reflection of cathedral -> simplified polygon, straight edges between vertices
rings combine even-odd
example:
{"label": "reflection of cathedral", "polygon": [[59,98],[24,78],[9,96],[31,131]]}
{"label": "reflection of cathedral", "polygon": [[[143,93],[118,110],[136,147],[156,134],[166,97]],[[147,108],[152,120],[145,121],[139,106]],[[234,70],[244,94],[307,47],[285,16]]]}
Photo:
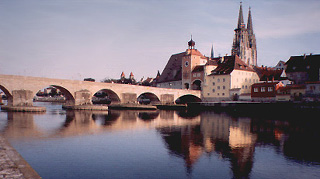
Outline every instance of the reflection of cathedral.
{"label": "reflection of cathedral", "polygon": [[198,159],[202,154],[203,152],[202,147],[203,149],[203,137],[201,133],[198,125],[194,125],[190,126],[168,127],[158,129],[162,136],[171,154],[175,155],[184,159],[186,167],[188,172],[191,172],[192,168],[192,167]]}
{"label": "reflection of cathedral", "polygon": [[171,127],[158,128],[171,154],[183,158],[188,172],[191,172],[193,166],[204,153],[210,153],[214,152],[222,155],[221,156],[229,159],[231,163],[231,167],[234,177],[237,178],[248,177],[251,171],[253,163],[254,148],[257,136],[251,133],[251,121],[246,119],[233,119],[229,116],[223,115],[212,115],[212,113],[202,113],[200,125],[191,125]]}
{"label": "reflection of cathedral", "polygon": [[222,156],[228,157],[230,160],[233,172],[235,178],[239,178],[248,177],[251,171],[253,164],[254,147],[256,140],[256,135],[251,133],[251,124],[249,119],[233,119],[229,116],[222,114],[212,117],[212,113],[203,113],[201,116],[201,131],[206,141],[211,141],[206,143],[206,151],[215,151],[222,154]]}

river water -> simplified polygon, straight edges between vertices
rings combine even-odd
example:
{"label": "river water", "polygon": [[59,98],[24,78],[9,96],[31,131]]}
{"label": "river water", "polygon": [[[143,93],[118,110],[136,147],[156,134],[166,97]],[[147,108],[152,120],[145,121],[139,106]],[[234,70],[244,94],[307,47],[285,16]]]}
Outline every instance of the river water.
{"label": "river water", "polygon": [[37,106],[47,106],[47,113],[40,113],[0,112],[0,131],[33,168],[45,179],[118,178],[257,178],[291,178],[309,178],[320,178],[319,129],[319,116],[289,118],[277,117],[276,113],[273,117],[255,117],[211,111],[194,112],[180,111],[112,111],[104,112],[70,111],[61,110],[61,104],[45,103],[36,103]]}

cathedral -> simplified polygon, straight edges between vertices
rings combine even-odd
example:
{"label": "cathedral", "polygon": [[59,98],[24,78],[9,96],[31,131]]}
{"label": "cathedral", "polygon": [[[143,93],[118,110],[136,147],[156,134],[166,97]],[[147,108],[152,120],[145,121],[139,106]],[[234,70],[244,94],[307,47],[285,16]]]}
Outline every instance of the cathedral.
{"label": "cathedral", "polygon": [[253,32],[253,26],[252,22],[251,9],[249,8],[248,18],[247,27],[245,25],[243,17],[242,4],[241,2],[240,7],[238,19],[238,24],[236,29],[235,30],[235,34],[232,48],[231,53],[233,56],[237,55],[241,60],[247,64],[252,67],[257,66],[257,55],[256,40],[255,35]]}

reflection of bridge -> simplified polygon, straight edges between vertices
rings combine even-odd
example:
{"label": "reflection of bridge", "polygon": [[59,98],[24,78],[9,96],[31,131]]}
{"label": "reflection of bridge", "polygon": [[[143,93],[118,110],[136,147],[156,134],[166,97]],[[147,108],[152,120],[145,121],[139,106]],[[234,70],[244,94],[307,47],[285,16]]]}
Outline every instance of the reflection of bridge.
{"label": "reflection of bridge", "polygon": [[134,110],[122,111],[111,110],[107,111],[95,111],[67,110],[64,117],[57,117],[54,121],[47,117],[45,113],[28,113],[12,112],[4,113],[7,117],[7,123],[0,127],[0,132],[5,136],[9,138],[23,138],[27,137],[35,140],[40,139],[63,137],[69,137],[82,135],[95,134],[113,131],[138,130],[145,128],[148,129],[156,128],[184,126],[195,125],[200,123],[200,116],[196,116],[192,120],[182,117],[181,114],[175,111],[164,111],[160,110],[152,111],[147,110],[143,111]]}
{"label": "reflection of bridge", "polygon": [[92,96],[97,92],[101,90],[107,93],[113,104],[114,103],[136,103],[137,99],[140,95],[144,95],[145,97],[150,99],[153,104],[158,103],[174,103],[179,97],[186,96],[191,96],[200,99],[200,91],[176,89],[170,89],[151,87],[133,85],[108,83],[94,82],[82,81],[34,77],[7,75],[0,75],[0,89],[5,93],[8,98],[8,106],[33,106],[33,98],[38,91],[48,86],[52,86],[60,90],[66,98],[66,105],[74,106],[77,105],[85,105],[92,104]]}

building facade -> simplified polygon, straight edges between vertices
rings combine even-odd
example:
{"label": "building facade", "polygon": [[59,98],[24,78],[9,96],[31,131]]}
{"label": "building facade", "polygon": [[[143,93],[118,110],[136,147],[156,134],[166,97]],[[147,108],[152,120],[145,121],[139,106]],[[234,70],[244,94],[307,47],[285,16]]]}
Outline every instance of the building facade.
{"label": "building facade", "polygon": [[307,82],[313,82],[320,81],[320,55],[318,54],[315,55],[311,54],[310,55],[296,56],[291,56],[289,60],[286,63],[287,67],[285,72],[286,72],[288,79],[294,81],[295,84],[304,84]]}
{"label": "building facade", "polygon": [[267,82],[256,83],[252,85],[251,92],[251,96],[252,100],[257,101],[276,101],[277,91],[279,88],[285,86],[280,82],[271,82],[265,81]]}
{"label": "building facade", "polygon": [[210,74],[206,76],[206,83],[203,88],[202,95],[204,101],[212,101],[231,100],[235,99],[239,96],[243,94],[250,94],[251,90],[251,84],[259,82],[259,77],[255,70],[242,61],[238,56],[224,56],[218,61],[218,65]]}

